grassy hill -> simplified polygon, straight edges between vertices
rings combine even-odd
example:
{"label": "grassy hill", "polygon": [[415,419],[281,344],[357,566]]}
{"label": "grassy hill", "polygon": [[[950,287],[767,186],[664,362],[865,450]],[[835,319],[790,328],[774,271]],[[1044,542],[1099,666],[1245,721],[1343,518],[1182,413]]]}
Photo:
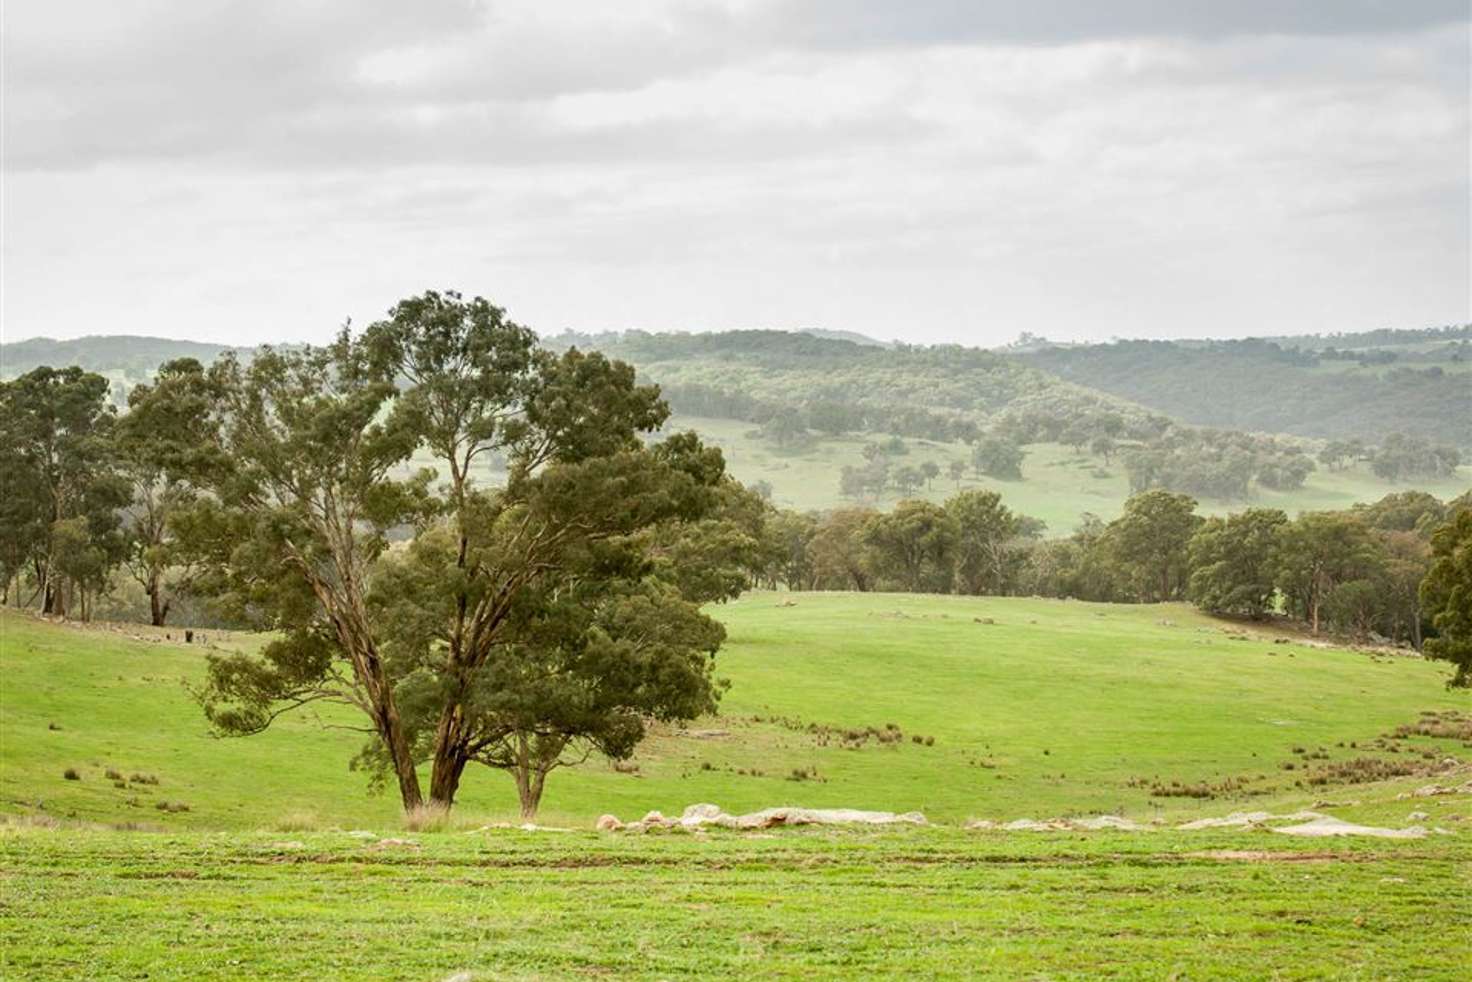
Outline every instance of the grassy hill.
{"label": "grassy hill", "polygon": [[[633,817],[652,807],[673,812],[700,800],[746,811],[783,803],[924,812],[937,821],[1115,811],[1137,817],[1222,810],[1255,798],[1307,800],[1326,792],[1294,787],[1302,772],[1281,770],[1290,761],[1315,769],[1377,753],[1357,748],[1426,711],[1466,708],[1466,699],[1443,690],[1446,671],[1438,664],[1290,644],[1204,618],[1185,606],[1135,607],[1038,600],[932,596],[756,593],[717,609],[731,636],[718,658],[719,673],[733,683],[719,717],[692,727],[722,733],[701,738],[663,730],[638,751],[636,775],[595,763],[553,775],[544,807],[548,817],[584,825],[602,811]],[[202,652],[176,641],[139,641],[150,629],[111,631],[54,625],[6,612],[0,656],[4,685],[0,793],[4,811],[180,827],[260,827],[293,820],[332,824],[392,824],[398,808],[392,798],[368,797],[363,778],[346,769],[360,737],[321,725],[353,721],[351,716],[298,714],[260,737],[212,739],[185,687],[201,676]],[[487,770],[469,774],[460,807],[468,816],[509,816],[515,801],[510,778]],[[1218,785],[1241,780],[1245,789],[1203,799],[1153,795],[1150,784]],[[897,743],[866,736],[851,750],[841,734],[891,726],[904,733]],[[209,643],[236,648],[260,643],[256,636],[216,634]],[[189,811],[160,811],[158,801],[183,802]],[[134,773],[158,777],[157,785],[127,781]],[[1307,763],[1294,747],[1328,755]],[[105,776],[109,768],[124,775],[124,788]]]}
{"label": "grassy hill", "polygon": [[[630,775],[592,764],[553,776],[542,821],[583,829],[560,833],[481,827],[513,807],[509,779],[472,773],[451,827],[403,833],[393,800],[369,797],[345,764],[358,738],[301,714],[259,738],[211,740],[184,686],[200,674],[202,651],[135,626],[113,630],[56,625],[0,610],[0,977],[36,979],[389,979],[749,976],[788,978],[918,977],[1100,977],[1131,963],[1145,974],[1195,978],[1275,977],[1458,979],[1465,968],[1472,796],[1395,797],[1429,780],[1463,781],[1471,772],[1295,786],[1368,765],[1414,772],[1469,753],[1466,736],[1386,738],[1416,720],[1461,728],[1468,701],[1444,690],[1445,670],[1417,659],[1309,646],[1204,618],[1185,608],[891,595],[752,594],[718,610],[731,635],[718,663],[733,684],[720,717],[649,740]],[[1346,819],[1402,828],[1410,819],[1451,832],[1418,840],[1300,840],[1259,830],[1008,832],[962,830],[959,820],[1119,812],[1145,820],[1312,805]],[[593,814],[672,810],[709,800],[735,811],[782,803],[924,810],[941,827],[631,835],[588,831]],[[238,649],[260,643],[249,635],[210,634],[207,643]],[[895,743],[871,739],[892,723],[905,734]],[[345,834],[366,826],[385,838]]]}

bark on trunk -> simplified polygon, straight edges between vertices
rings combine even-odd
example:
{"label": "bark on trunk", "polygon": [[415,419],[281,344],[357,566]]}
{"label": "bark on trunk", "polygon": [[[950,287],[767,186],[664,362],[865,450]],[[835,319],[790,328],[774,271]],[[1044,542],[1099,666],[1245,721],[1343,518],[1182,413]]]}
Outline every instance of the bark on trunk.
{"label": "bark on trunk", "polygon": [[545,784],[546,772],[537,767],[516,767],[513,771],[517,786],[520,806],[520,815],[523,820],[530,821],[535,819]]}
{"label": "bark on trunk", "polygon": [[66,618],[66,603],[64,593],[59,587],[55,579],[48,574],[44,597],[43,614]]}
{"label": "bark on trunk", "polygon": [[424,804],[417,771],[396,708],[391,701],[381,709],[380,726],[380,736],[388,747],[400,789],[402,806],[406,813]]}
{"label": "bark on trunk", "polygon": [[150,575],[150,582],[146,590],[150,600],[150,606],[151,624],[156,627],[163,627],[166,620],[169,604],[162,602],[162,587],[161,576],[156,572]]}
{"label": "bark on trunk", "polygon": [[467,761],[463,748],[462,718],[458,705],[445,707],[437,729],[431,777],[430,797],[432,802],[447,809],[451,808]]}

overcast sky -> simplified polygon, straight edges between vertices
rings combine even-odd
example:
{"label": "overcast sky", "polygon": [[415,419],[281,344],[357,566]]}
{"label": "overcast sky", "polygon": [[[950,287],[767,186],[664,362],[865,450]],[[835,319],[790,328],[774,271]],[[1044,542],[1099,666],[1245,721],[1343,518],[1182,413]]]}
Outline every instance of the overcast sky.
{"label": "overcast sky", "polygon": [[4,7],[3,337],[139,333],[238,343],[324,339],[346,318],[369,322],[400,296],[437,286],[487,295],[537,331],[763,327],[849,329],[880,337],[995,345],[1026,330],[1056,338],[1219,336],[1425,326],[1469,321],[1469,32],[1467,0],[634,0],[576,3],[553,0],[8,0]]}

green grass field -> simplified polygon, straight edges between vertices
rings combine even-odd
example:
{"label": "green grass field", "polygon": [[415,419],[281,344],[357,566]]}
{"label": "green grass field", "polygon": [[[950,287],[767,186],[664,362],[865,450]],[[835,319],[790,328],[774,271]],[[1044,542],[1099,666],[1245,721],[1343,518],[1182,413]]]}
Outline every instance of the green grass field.
{"label": "green grass field", "polygon": [[[702,800],[745,811],[782,803],[924,812],[933,819],[1045,817],[1072,813],[1195,814],[1220,802],[1153,796],[1133,778],[1196,785],[1243,779],[1254,795],[1310,797],[1281,766],[1323,746],[1331,761],[1361,756],[1352,748],[1425,712],[1469,707],[1466,696],[1445,691],[1446,667],[1418,660],[1271,642],[1274,634],[1207,619],[1184,605],[1124,606],[1045,600],[897,595],[753,593],[715,610],[731,634],[716,663],[731,684],[719,718],[692,724],[692,731],[724,730],[727,735],[697,738],[659,729],[636,755],[637,775],[594,762],[553,775],[544,805],[547,818],[586,824],[603,811],[628,816],[653,808],[669,812]],[[5,681],[0,790],[5,808],[93,821],[138,820],[170,827],[258,828],[295,814],[338,824],[390,824],[396,817],[395,801],[367,795],[365,779],[346,768],[362,737],[323,724],[357,722],[351,715],[296,714],[260,737],[212,738],[186,687],[202,675],[202,653],[177,641],[143,644],[124,633],[57,626],[6,612],[0,666]],[[506,818],[515,806],[512,782],[497,771],[470,772],[460,804],[467,813]],[[846,750],[838,733],[809,732],[812,724],[837,731],[899,726],[903,740]],[[157,776],[159,784],[115,788],[106,770]],[[213,635],[209,643],[237,647],[257,643],[251,636]],[[159,800],[188,804],[189,812],[160,812]],[[817,771],[816,780],[792,781],[793,770]],[[82,779],[63,780],[70,766]]]}
{"label": "green grass field", "polygon": [[[862,447],[874,437],[860,436],[818,441],[799,450],[785,451],[751,435],[756,427],[748,422],[694,417],[675,417],[668,426],[675,429],[695,429],[704,439],[721,447],[732,473],[744,482],[769,481],[776,505],[803,510],[821,510],[854,503],[839,495],[839,475],[843,465],[863,465]],[[1092,512],[1107,521],[1117,517],[1130,493],[1127,475],[1117,459],[1106,467],[1101,460],[1059,444],[1028,445],[1021,482],[979,479],[969,471],[960,488],[988,487],[1000,493],[1009,508],[1047,521],[1049,537],[1072,532],[1082,512]],[[1364,464],[1338,473],[1322,469],[1312,472],[1303,488],[1289,493],[1257,488],[1251,501],[1202,500],[1200,510],[1205,514],[1222,514],[1253,506],[1280,508],[1293,515],[1301,511],[1345,509],[1359,502],[1370,502],[1407,487],[1378,479]],[[959,490],[947,471],[952,460],[970,461],[970,448],[963,444],[907,439],[910,453],[895,459],[895,466],[916,465],[934,459],[943,474],[914,496],[940,502]],[[1462,467],[1456,477],[1439,481],[1417,480],[1415,487],[1447,500],[1472,489],[1472,467]],[[899,497],[891,492],[874,504],[881,508],[890,508]]]}
{"label": "green grass field", "polygon": [[1464,975],[1469,938],[1468,854],[1440,844],[1284,844],[1281,836],[1199,833],[1189,844],[1144,836],[984,835],[952,830],[916,829],[878,833],[788,832],[769,838],[667,835],[636,838],[589,834],[416,835],[413,845],[379,850],[339,834],[218,836],[24,831],[0,834],[4,895],[0,972],[6,979],[356,979],[395,980],[498,979],[752,977],[799,978],[1094,978],[1455,979]]}
{"label": "green grass field", "polygon": [[[115,630],[54,625],[5,610],[0,624],[0,944],[3,978],[314,978],[441,979],[468,970],[477,978],[682,977],[691,975],[1093,977],[1457,978],[1472,938],[1472,795],[1398,799],[1396,794],[1445,777],[1447,758],[1472,758],[1463,738],[1380,739],[1427,712],[1472,711],[1467,694],[1446,691],[1444,667],[1413,658],[1278,642],[1279,632],[1210,620],[1183,606],[1117,606],[1041,600],[889,595],[755,593],[715,610],[731,632],[717,665],[731,684],[719,717],[655,735],[636,755],[637,774],[594,763],[552,776],[541,822],[574,831],[529,833],[481,828],[515,813],[511,780],[493,772],[470,773],[453,821],[438,831],[405,832],[393,799],[366,795],[363,777],[346,769],[359,737],[323,726],[351,717],[298,715],[258,738],[213,740],[185,686],[201,672],[202,651],[137,627]],[[610,835],[590,831],[594,816],[673,812],[702,800],[739,812],[780,804],[922,811],[939,827],[878,830],[796,829],[765,833]],[[1168,826],[1199,816],[1315,806],[1340,818],[1399,828],[1412,822],[1449,831],[1418,840],[1298,840],[1264,831],[1173,831]],[[966,819],[1038,817],[1118,813],[1161,828],[1139,833],[965,831]],[[1311,784],[1335,766],[1370,758],[1407,772],[1387,782]],[[895,724],[901,741],[845,747],[843,733]],[[208,643],[242,649],[259,638],[210,632]],[[346,835],[352,828],[410,840],[399,847]],[[1205,799],[1169,795],[1172,783],[1204,789]]]}

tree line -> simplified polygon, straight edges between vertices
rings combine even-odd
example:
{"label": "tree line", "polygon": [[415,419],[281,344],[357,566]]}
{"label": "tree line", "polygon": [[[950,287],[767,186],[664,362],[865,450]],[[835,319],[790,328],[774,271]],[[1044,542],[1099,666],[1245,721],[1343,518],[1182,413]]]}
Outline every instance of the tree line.
{"label": "tree line", "polygon": [[1011,511],[993,490],[966,490],[939,504],[917,500],[902,501],[889,512],[855,506],[819,514],[782,511],[769,520],[772,562],[764,581],[796,590],[908,591],[978,595],[1024,595],[1124,603],[1188,601],[1213,614],[1250,618],[1274,614],[1299,620],[1315,633],[1331,631],[1365,638],[1404,642],[1458,663],[1458,683],[1465,683],[1470,669],[1467,627],[1472,608],[1472,491],[1446,504],[1425,492],[1406,491],[1341,512],[1309,512],[1292,519],[1279,509],[1250,508],[1225,517],[1202,517],[1191,496],[1154,488],[1131,496],[1118,519],[1107,523],[1088,514],[1070,537],[1045,539],[1043,522]]}

